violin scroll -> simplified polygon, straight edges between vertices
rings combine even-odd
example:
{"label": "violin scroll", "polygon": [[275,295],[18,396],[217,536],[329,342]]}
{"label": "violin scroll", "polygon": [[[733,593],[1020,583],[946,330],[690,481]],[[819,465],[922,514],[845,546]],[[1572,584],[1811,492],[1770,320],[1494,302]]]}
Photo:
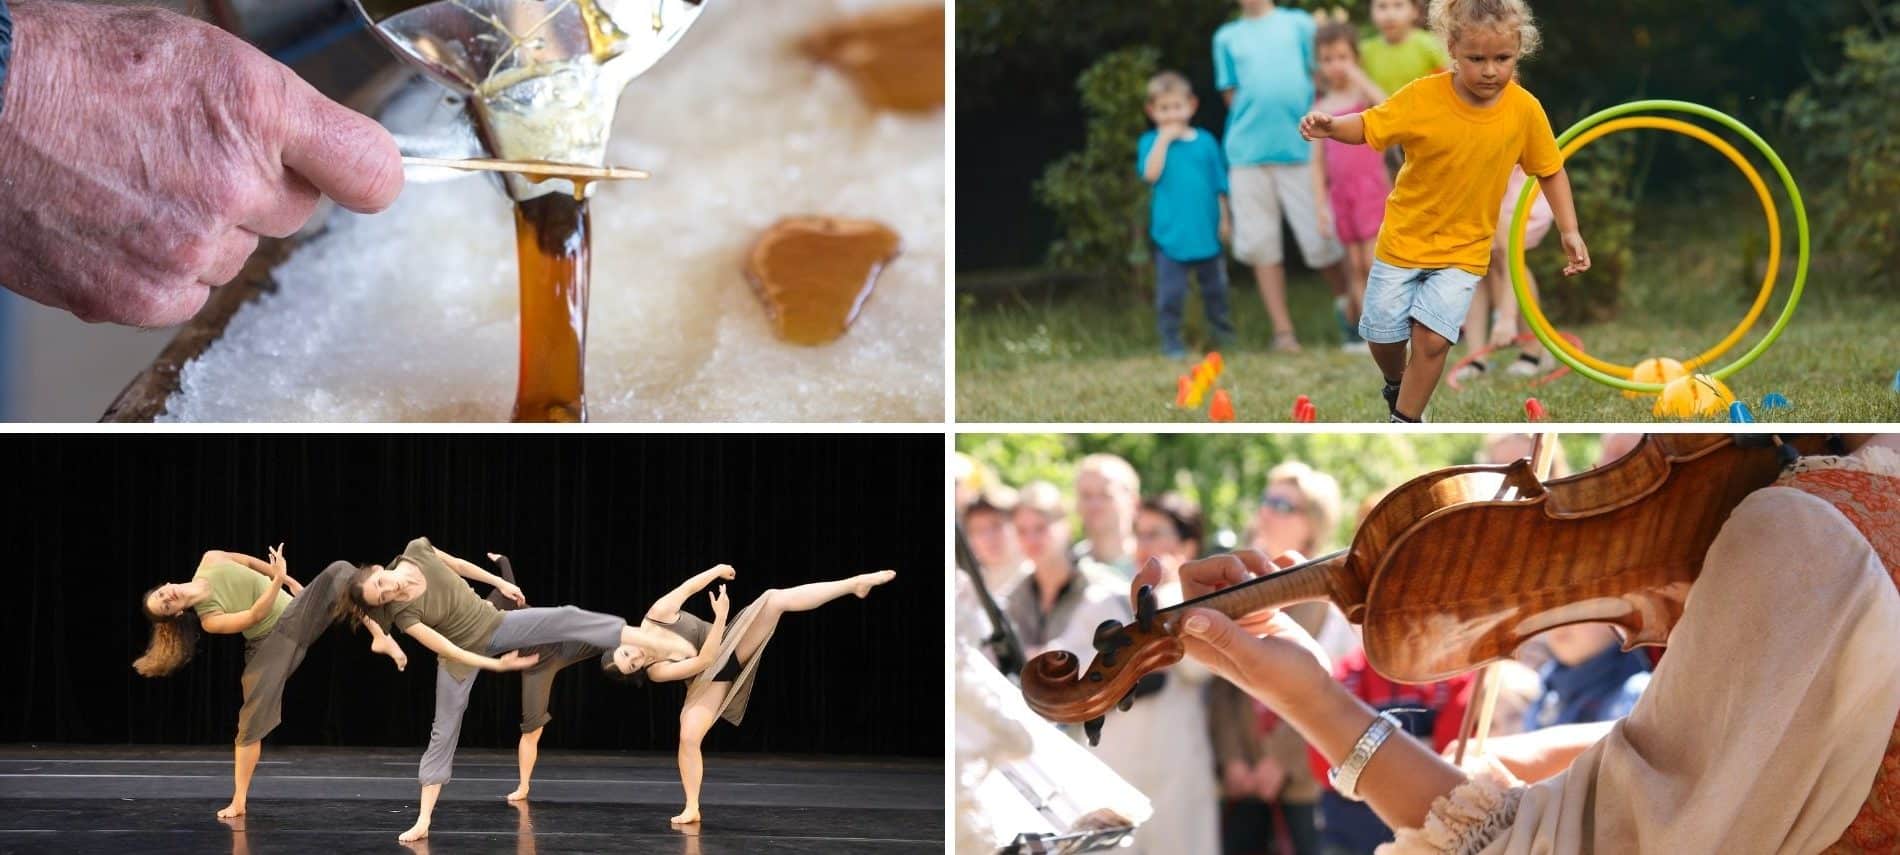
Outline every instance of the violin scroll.
{"label": "violin scroll", "polygon": [[[1150,608],[1136,610],[1146,615],[1146,629],[1139,620],[1126,626],[1110,620],[1098,627],[1092,644],[1098,653],[1083,671],[1078,657],[1066,651],[1050,651],[1033,658],[1022,672],[1023,695],[1031,709],[1048,720],[1065,723],[1086,723],[1104,716],[1109,710],[1130,703],[1138,679],[1178,662],[1186,653],[1172,615],[1162,616],[1152,610],[1152,595],[1138,596],[1138,607],[1145,599]],[[1098,722],[1092,729],[1099,732]]]}

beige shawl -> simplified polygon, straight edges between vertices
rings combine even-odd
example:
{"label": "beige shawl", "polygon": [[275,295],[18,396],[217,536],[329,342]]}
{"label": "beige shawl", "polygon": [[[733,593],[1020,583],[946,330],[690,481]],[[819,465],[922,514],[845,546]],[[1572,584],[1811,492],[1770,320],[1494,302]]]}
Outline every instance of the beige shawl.
{"label": "beige shawl", "polygon": [[1379,855],[1422,853],[1813,853],[1835,842],[1860,809],[1872,785],[1900,704],[1900,592],[1866,539],[1832,505],[1798,490],[1773,486],[1752,495],[1738,507],[1714,543],[1653,681],[1631,714],[1558,776],[1528,787],[1519,785],[1495,765],[1435,804],[1424,828],[1403,830]]}

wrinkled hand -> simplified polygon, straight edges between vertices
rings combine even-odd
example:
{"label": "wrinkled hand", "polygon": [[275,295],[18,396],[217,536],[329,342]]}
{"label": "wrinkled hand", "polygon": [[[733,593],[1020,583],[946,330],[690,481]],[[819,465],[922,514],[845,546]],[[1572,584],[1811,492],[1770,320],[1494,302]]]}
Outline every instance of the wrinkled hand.
{"label": "wrinkled hand", "polygon": [[[1263,702],[1315,679],[1330,681],[1330,664],[1315,640],[1290,617],[1277,609],[1246,615],[1238,622],[1213,609],[1197,608],[1186,611],[1181,637],[1188,655]],[[1179,571],[1184,599],[1193,599],[1305,561],[1298,553],[1286,553],[1271,561],[1259,550],[1248,549],[1184,563]],[[1152,558],[1133,579],[1130,602],[1142,586],[1159,584],[1163,567]]]}
{"label": "wrinkled hand", "polygon": [[1564,276],[1572,276],[1589,270],[1591,266],[1588,248],[1580,232],[1571,231],[1561,234],[1561,242],[1568,261],[1563,271]]}
{"label": "wrinkled hand", "polygon": [[405,670],[407,662],[406,654],[393,636],[384,635],[372,641],[371,646],[372,651],[389,656],[399,671]]}
{"label": "wrinkled hand", "polygon": [[511,651],[498,658],[499,666],[496,670],[507,671],[524,670],[534,665],[539,659],[538,654],[530,654],[524,655],[517,651]]}
{"label": "wrinkled hand", "polygon": [[1314,110],[1302,118],[1299,126],[1302,137],[1308,141],[1332,138],[1334,119],[1330,114]]}
{"label": "wrinkled hand", "polygon": [[708,594],[713,611],[717,617],[723,618],[728,614],[730,603],[726,593],[725,585],[719,585],[715,591]]}
{"label": "wrinkled hand", "polygon": [[400,157],[392,137],[373,121],[330,101],[288,69],[216,27],[165,11],[50,0],[17,0],[13,5],[16,42],[0,124],[0,285],[87,321],[154,326],[181,324],[198,312],[214,287],[236,278],[262,236],[292,235],[312,217],[322,192],[355,211],[376,211],[391,205],[403,184]]}

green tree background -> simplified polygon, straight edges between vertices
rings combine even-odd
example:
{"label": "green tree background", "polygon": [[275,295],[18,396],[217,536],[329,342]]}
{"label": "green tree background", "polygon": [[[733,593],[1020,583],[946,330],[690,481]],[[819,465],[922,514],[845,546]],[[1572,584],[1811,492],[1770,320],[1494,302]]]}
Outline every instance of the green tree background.
{"label": "green tree background", "polygon": [[[1139,245],[1141,187],[1133,171],[1134,138],[1144,127],[1139,86],[1130,84],[1149,63],[1186,72],[1202,97],[1196,124],[1219,131],[1226,111],[1213,87],[1210,46],[1213,31],[1237,13],[1233,0],[1147,0],[1141,3],[1103,3],[1080,0],[960,0],[957,5],[959,266],[965,270],[1042,265],[1104,274],[1104,286],[1136,280],[1146,253]],[[1641,98],[1672,98],[1700,102],[1735,115],[1762,133],[1801,177],[1823,250],[1842,251],[1866,282],[1900,285],[1900,217],[1891,201],[1900,185],[1900,117],[1888,101],[1900,74],[1900,2],[1869,0],[1610,0],[1586,3],[1532,2],[1545,34],[1545,51],[1525,63],[1526,79],[1560,129],[1605,106]],[[1691,141],[1644,133],[1630,142],[1594,147],[1579,183],[1580,206],[1591,215],[1629,213],[1648,196],[1697,197],[1734,190],[1729,167]],[[1614,288],[1626,263],[1621,236],[1598,229],[1591,236],[1600,287]],[[1366,0],[1320,3],[1295,0],[1282,6],[1343,8],[1364,25]]]}
{"label": "green tree background", "polygon": [[[1349,541],[1359,503],[1368,497],[1435,468],[1474,462],[1486,436],[1479,434],[1300,433],[1296,434],[960,434],[957,449],[989,467],[1003,483],[1016,488],[1035,480],[1048,480],[1062,489],[1072,504],[1075,467],[1088,453],[1113,453],[1129,461],[1139,473],[1144,497],[1175,490],[1201,505],[1210,535],[1222,530],[1238,533],[1246,529],[1270,469],[1287,460],[1301,460],[1339,480],[1342,493],[1342,520],[1333,542]],[[1593,464],[1602,445],[1599,436],[1572,433],[1561,435],[1565,455],[1574,470]]]}

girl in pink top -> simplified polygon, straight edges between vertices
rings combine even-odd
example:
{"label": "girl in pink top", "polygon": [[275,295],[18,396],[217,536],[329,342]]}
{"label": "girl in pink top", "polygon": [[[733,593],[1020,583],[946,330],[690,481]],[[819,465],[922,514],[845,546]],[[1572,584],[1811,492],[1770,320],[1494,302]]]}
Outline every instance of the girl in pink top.
{"label": "girl in pink top", "polygon": [[[1373,258],[1373,253],[1391,186],[1381,155],[1370,148],[1326,140],[1315,143],[1313,166],[1317,196],[1329,204],[1318,206],[1321,232],[1333,231],[1346,249],[1352,311],[1348,317],[1357,317]],[[1320,93],[1314,108],[1338,115],[1358,112],[1385,101],[1386,94],[1368,78],[1359,64],[1356,30],[1348,23],[1340,22],[1323,25],[1315,36]]]}

